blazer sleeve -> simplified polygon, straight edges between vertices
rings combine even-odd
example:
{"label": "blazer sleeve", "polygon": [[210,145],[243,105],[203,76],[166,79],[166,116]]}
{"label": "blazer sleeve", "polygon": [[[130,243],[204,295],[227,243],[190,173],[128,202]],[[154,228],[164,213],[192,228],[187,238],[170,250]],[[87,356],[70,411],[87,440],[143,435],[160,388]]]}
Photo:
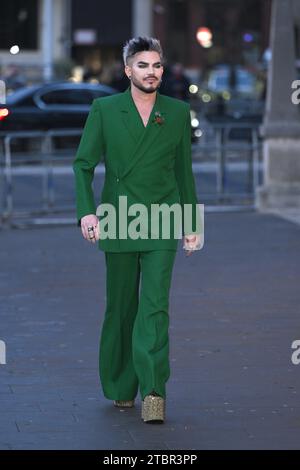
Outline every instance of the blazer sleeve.
{"label": "blazer sleeve", "polygon": [[[192,167],[191,144],[191,130],[190,109],[190,105],[187,104],[185,111],[185,120],[183,134],[176,148],[175,161],[175,175],[179,191],[181,208],[182,208],[182,234],[187,235],[196,233],[198,234],[202,233],[201,224],[200,213],[197,199],[195,182]],[[186,213],[187,219],[191,219],[191,223],[185,223],[185,215]],[[185,208],[184,204],[190,205]],[[188,216],[188,214],[192,214],[190,218]]]}
{"label": "blazer sleeve", "polygon": [[73,164],[73,169],[75,176],[75,186],[77,217],[77,225],[80,226],[82,217],[89,214],[96,214],[96,209],[92,185],[94,174],[94,170],[98,163],[104,160],[104,143],[101,119],[101,111],[100,106],[96,99],[94,99],[91,106],[83,131]]}

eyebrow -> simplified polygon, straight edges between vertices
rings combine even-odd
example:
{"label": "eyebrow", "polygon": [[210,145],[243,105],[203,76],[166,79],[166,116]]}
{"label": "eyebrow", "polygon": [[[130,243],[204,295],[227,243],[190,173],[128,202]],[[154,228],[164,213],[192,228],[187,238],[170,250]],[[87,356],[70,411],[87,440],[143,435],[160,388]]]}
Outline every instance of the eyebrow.
{"label": "eyebrow", "polygon": [[[149,63],[144,61],[140,61],[136,64],[144,64],[149,65]],[[154,65],[161,64],[161,61],[159,61],[154,63],[152,64]]]}

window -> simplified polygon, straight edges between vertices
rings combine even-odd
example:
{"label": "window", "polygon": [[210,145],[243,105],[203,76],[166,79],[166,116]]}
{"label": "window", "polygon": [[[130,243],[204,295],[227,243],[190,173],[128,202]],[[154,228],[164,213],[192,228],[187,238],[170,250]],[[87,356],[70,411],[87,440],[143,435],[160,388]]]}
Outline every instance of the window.
{"label": "window", "polygon": [[99,90],[95,90],[91,93],[93,93],[93,98],[96,98],[108,96],[111,94],[106,92],[107,91]]}
{"label": "window", "polygon": [[38,22],[38,0],[15,0],[13,1],[1,1],[0,26],[0,49],[8,51],[13,45],[18,45],[21,51],[24,50],[37,50]]}
{"label": "window", "polygon": [[88,90],[76,89],[58,89],[60,90],[55,90],[48,92],[41,96],[41,100],[46,104],[51,105],[89,105],[93,102],[94,97],[92,92]]}

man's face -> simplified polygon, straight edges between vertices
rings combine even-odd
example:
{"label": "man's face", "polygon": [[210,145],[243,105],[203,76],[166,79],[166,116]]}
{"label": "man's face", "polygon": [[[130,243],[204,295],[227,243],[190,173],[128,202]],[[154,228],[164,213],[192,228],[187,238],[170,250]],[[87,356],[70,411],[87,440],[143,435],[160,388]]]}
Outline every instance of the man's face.
{"label": "man's face", "polygon": [[151,93],[155,92],[158,88],[160,84],[163,72],[163,67],[161,63],[160,57],[158,52],[152,51],[144,51],[142,52],[136,53],[133,57],[129,59],[129,63],[125,67],[125,72],[128,77],[131,76],[131,81],[134,86],[140,90],[146,93]]}

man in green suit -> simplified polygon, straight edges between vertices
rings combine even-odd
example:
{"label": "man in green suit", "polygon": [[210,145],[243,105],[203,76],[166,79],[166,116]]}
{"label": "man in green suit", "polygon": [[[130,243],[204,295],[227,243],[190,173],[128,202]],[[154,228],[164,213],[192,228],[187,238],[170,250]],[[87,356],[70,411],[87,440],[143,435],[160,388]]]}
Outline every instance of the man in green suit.
{"label": "man in green suit", "polygon": [[[91,243],[98,243],[98,247],[105,252],[106,270],[106,308],[100,341],[99,362],[99,373],[105,397],[114,401],[115,406],[132,407],[139,387],[142,400],[142,419],[146,422],[164,422],[165,413],[166,383],[170,375],[168,325],[169,290],[178,241],[178,227],[188,256],[203,245],[203,233],[199,223],[199,214],[191,158],[191,140],[190,107],[185,102],[162,95],[158,91],[163,75],[163,55],[159,41],[153,38],[138,37],[126,42],[123,51],[125,72],[131,83],[125,92],[107,97],[95,99],[92,104],[73,165],[76,184],[77,218],[84,238]],[[96,209],[92,185],[95,167],[102,161],[105,165],[105,180],[100,203]],[[174,206],[183,210],[189,206],[190,223],[186,227],[184,214],[178,219],[169,209]],[[135,219],[137,205],[140,211],[139,225]],[[165,232],[161,225],[168,221],[170,230]],[[155,219],[158,224],[158,232],[151,227]],[[163,209],[154,214],[153,207]]]}

